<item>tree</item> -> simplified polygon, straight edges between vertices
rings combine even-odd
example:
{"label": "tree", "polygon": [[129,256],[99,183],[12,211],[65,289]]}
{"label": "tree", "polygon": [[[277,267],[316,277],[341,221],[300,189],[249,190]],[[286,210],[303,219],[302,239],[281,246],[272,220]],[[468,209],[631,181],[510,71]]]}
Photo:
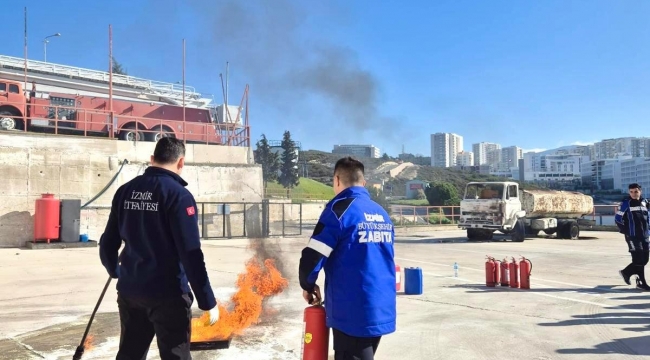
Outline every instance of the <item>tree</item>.
{"label": "tree", "polygon": [[438,182],[431,182],[425,192],[427,200],[431,206],[455,206],[459,205],[460,201],[458,191],[454,185],[450,183],[437,181]]}
{"label": "tree", "polygon": [[279,155],[271,150],[271,148],[265,135],[263,133],[260,140],[256,144],[256,149],[254,153],[255,163],[262,165],[264,188],[267,187],[268,182],[278,180],[278,172],[280,169],[280,162]]}
{"label": "tree", "polygon": [[390,158],[388,154],[386,153],[384,153],[382,157],[382,160],[386,161],[390,160]]}
{"label": "tree", "polygon": [[366,188],[368,191],[370,195],[371,199],[383,207],[386,212],[390,215],[390,209],[388,201],[386,199],[384,192],[380,189],[376,187],[367,185]]}
{"label": "tree", "polygon": [[297,162],[298,159],[296,146],[292,139],[289,131],[285,131],[281,145],[283,152],[281,157],[282,161],[281,170],[279,181],[284,188],[289,189],[299,185],[299,176]]}
{"label": "tree", "polygon": [[126,69],[123,68],[122,64],[121,64],[115,60],[114,56],[112,59],[113,66],[112,67],[112,72],[115,74],[128,75]]}

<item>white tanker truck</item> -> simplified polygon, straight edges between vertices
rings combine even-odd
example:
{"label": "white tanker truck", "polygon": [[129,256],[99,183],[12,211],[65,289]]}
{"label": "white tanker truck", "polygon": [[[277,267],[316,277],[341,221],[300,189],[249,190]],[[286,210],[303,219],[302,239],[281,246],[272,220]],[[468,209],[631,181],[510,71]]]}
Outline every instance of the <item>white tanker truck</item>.
{"label": "white tanker truck", "polygon": [[464,197],[460,204],[460,216],[459,227],[467,230],[467,236],[469,240],[487,240],[492,239],[494,231],[499,231],[505,234],[511,234],[512,241],[523,242],[527,234],[533,236],[542,231],[549,235],[556,233],[558,238],[569,239],[578,239],[581,227],[592,227],[596,222],[582,217],[593,213],[593,197],[577,192],[550,190],[527,190],[519,189],[519,184],[515,182],[471,182],[466,185]]}

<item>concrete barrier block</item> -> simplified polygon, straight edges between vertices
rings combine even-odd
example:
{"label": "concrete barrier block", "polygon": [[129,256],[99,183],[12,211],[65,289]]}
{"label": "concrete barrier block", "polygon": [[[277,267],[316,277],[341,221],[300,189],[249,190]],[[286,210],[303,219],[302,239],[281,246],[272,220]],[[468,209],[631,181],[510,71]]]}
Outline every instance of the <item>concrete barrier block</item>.
{"label": "concrete barrier block", "polygon": [[63,153],[62,156],[61,164],[65,166],[80,167],[91,167],[91,156],[87,153]]}
{"label": "concrete barrier block", "polygon": [[3,164],[1,170],[2,168],[2,175],[0,178],[4,179],[8,179],[10,180],[14,179],[27,180],[29,173],[29,167],[25,165],[15,165],[10,163],[8,164]]}
{"label": "concrete barrier block", "polygon": [[29,154],[29,161],[30,165],[35,166],[39,166],[43,165],[48,166],[57,166],[61,165],[61,153],[57,151],[53,150],[36,149],[32,149]]}
{"label": "concrete barrier block", "polygon": [[22,179],[12,178],[5,180],[0,188],[0,194],[4,196],[28,195],[29,191],[28,181],[26,177]]}
{"label": "concrete barrier block", "polygon": [[75,166],[62,166],[60,170],[60,179],[62,183],[73,181],[80,181],[89,182],[90,180],[91,169],[89,167]]}
{"label": "concrete barrier block", "polygon": [[61,174],[61,165],[32,165],[29,170],[30,174],[32,180],[37,179],[41,179],[59,182]]}
{"label": "concrete barrier block", "polygon": [[60,190],[60,181],[54,181],[51,179],[33,177],[29,181],[29,194],[43,194],[45,193],[58,194]]}
{"label": "concrete barrier block", "polygon": [[60,187],[60,192],[61,196],[66,193],[67,198],[74,199],[80,199],[88,197],[88,191],[89,187],[88,182],[82,181],[62,181]]}
{"label": "concrete barrier block", "polygon": [[11,147],[4,147],[5,143],[3,143],[4,137],[0,137],[0,143],[3,147],[0,147],[0,163],[6,164],[10,164],[14,166],[27,166],[29,163],[29,149],[18,149]]}

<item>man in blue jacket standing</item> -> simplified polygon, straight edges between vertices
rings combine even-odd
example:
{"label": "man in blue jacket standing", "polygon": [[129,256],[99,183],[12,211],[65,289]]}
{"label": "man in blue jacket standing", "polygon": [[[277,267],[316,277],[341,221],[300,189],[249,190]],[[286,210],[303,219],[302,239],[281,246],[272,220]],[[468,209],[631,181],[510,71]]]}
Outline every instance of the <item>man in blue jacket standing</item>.
{"label": "man in blue jacket standing", "polygon": [[[121,336],[117,360],[140,360],[146,358],[151,342],[156,334],[161,360],[190,359],[191,319],[192,291],[196,297],[200,309],[209,312],[210,323],[214,324],[218,320],[219,314],[216,300],[210,285],[200,244],[197,209],[193,195],[184,187],[188,184],[180,177],[184,164],[185,147],[181,140],[165,137],[157,142],[150,165],[144,173],[120,187],[113,198],[111,210],[105,231],[101,237],[99,250],[102,263],[111,277],[117,279],[118,303],[121,325]],[[123,241],[125,246],[118,259],[118,253]]]}
{"label": "man in blue jacket standing", "polygon": [[630,277],[635,274],[638,276],[636,287],[643,290],[650,290],[650,288],[645,279],[644,268],[649,259],[649,241],[650,219],[648,215],[648,201],[642,197],[641,191],[641,187],[638,183],[629,184],[629,195],[621,203],[615,216],[615,220],[620,232],[624,234],[627,245],[633,261],[624,269],[619,272],[627,284],[630,285]]}
{"label": "man in blue jacket standing", "polygon": [[325,207],[307,245],[302,252],[299,268],[299,279],[305,300],[310,304],[322,298],[319,287],[316,283],[320,269],[325,270],[325,305],[327,326],[332,328],[335,360],[372,360],[382,336],[394,332],[396,328],[396,280],[393,243],[394,237],[393,225],[388,214],[380,205],[373,201],[365,188],[364,167],[362,163],[349,157],[339,159],[335,166],[333,181],[335,196]]}

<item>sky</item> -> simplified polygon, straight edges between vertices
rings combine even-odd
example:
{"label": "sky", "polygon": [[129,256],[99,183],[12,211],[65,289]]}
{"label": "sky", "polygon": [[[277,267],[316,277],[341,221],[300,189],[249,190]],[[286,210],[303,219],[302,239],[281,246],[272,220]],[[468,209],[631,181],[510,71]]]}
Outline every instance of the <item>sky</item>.
{"label": "sky", "polygon": [[645,126],[650,114],[650,21],[650,1],[568,0],[520,1],[411,0],[407,2],[358,0],[351,1],[229,0],[113,0],[109,2],[70,0],[54,1],[18,0],[5,3],[0,17],[5,23],[0,49],[0,54],[24,57],[24,6],[28,7],[28,59],[43,60],[43,37],[59,32],[63,36],[51,39],[47,49],[47,61],[99,70],[108,68],[108,26],[113,25],[113,54],[130,75],[168,82],[182,81],[182,41],[186,38],[186,84],[214,97],[217,103],[223,98],[219,74],[229,65],[229,103],[239,104],[247,84],[252,145],[264,134],[268,139],[281,140],[286,129],[304,149],[331,151],[334,144],[371,144],[394,156],[403,151],[430,156],[430,134],[447,131],[464,136],[464,150],[481,141],[520,146],[525,150],[548,149],[573,144],[587,144],[606,138],[648,135]]}

